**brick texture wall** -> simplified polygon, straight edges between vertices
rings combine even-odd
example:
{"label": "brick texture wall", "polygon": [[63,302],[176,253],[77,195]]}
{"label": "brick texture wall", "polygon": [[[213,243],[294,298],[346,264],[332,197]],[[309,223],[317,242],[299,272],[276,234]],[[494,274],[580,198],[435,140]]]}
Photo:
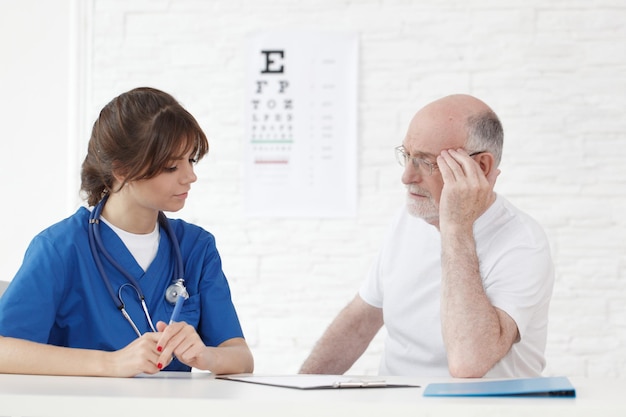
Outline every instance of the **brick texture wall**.
{"label": "brick texture wall", "polygon": [[[86,126],[92,123],[101,107],[116,94],[139,85],[155,86],[174,94],[198,119],[210,138],[211,154],[197,168],[199,179],[181,216],[214,232],[246,335],[254,354],[258,373],[295,373],[329,322],[355,294],[394,211],[404,202],[400,174],[392,149],[401,142],[411,115],[424,104],[447,93],[470,93],[488,102],[500,116],[505,128],[504,157],[496,190],[532,215],[547,229],[557,269],[547,352],[547,375],[626,377],[626,116],[626,3],[622,0],[412,0],[181,0],[129,1],[91,0],[85,10]],[[263,219],[246,217],[243,210],[244,107],[246,66],[245,43],[249,32],[267,29],[358,32],[360,44],[358,118],[358,215],[342,219]],[[376,374],[383,336],[382,332],[350,372],[362,374]]]}

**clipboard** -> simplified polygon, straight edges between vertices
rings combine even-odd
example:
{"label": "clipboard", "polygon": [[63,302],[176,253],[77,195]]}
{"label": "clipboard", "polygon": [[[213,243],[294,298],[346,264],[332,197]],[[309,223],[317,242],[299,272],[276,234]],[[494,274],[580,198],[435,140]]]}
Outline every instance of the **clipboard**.
{"label": "clipboard", "polygon": [[575,389],[567,377],[538,377],[536,378],[528,378],[497,380],[486,380],[475,382],[432,383],[426,386],[423,395],[428,397],[481,396],[516,396],[539,397],[568,397],[572,398],[576,396]]}
{"label": "clipboard", "polygon": [[215,378],[219,379],[279,387],[306,390],[329,389],[377,388],[393,388],[410,387],[419,388],[420,384],[394,383],[378,378],[356,377],[337,375],[302,374],[292,375],[265,375],[243,374],[236,374],[232,375],[219,375]]}

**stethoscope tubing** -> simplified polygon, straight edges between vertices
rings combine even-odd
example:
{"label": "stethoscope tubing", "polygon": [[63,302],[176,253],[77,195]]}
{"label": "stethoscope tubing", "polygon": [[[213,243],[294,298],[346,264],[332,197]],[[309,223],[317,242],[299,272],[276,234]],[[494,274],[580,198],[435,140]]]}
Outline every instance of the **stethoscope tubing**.
{"label": "stethoscope tubing", "polygon": [[108,193],[93,211],[93,219],[90,219],[90,231],[96,244],[92,248],[96,262],[106,284],[110,294],[115,298],[113,290],[107,277],[105,278],[103,265],[97,253],[98,248],[104,256],[119,272],[123,274],[128,281],[134,286],[141,300],[145,298],[140,286],[133,276],[124,269],[110,254],[106,249],[100,235],[99,227],[98,226],[101,213],[104,204],[108,198]]}
{"label": "stethoscope tubing", "polygon": [[172,228],[168,220],[163,212],[159,212],[158,216],[159,224],[161,224],[170,238],[173,249],[174,249],[176,261],[175,280],[184,281],[183,273],[184,269],[182,255],[180,250],[180,246]]}
{"label": "stethoscope tubing", "polygon": [[[137,280],[118,263],[106,249],[100,235],[99,229],[100,217],[103,208],[108,198],[108,193],[102,199],[94,208],[90,214],[88,228],[88,234],[90,249],[98,270],[110,296],[118,309],[130,324],[137,335],[141,337],[141,333],[127,312],[123,300],[121,292],[125,286],[131,286],[136,292],[147,320],[152,331],[156,332],[145,301],[145,297]],[[168,220],[162,212],[158,213],[158,223],[164,228],[170,239],[176,258],[174,281],[166,290],[166,299],[168,299],[168,294],[172,292],[171,288],[177,296],[173,303],[175,307],[171,318],[177,317],[180,311],[184,299],[188,298],[188,294],[184,285],[183,273],[184,269],[182,257],[178,241]],[[98,249],[103,255],[129,282],[121,286],[116,294],[105,271],[104,266],[98,253]]]}

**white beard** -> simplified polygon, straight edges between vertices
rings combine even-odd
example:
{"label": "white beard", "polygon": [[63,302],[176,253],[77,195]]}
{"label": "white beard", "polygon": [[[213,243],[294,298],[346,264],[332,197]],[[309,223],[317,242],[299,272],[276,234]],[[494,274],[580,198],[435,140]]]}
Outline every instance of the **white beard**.
{"label": "white beard", "polygon": [[[430,223],[439,218],[439,208],[430,193],[416,186],[407,185],[407,208],[410,215],[421,218]],[[415,199],[410,193],[418,194],[426,198]]]}

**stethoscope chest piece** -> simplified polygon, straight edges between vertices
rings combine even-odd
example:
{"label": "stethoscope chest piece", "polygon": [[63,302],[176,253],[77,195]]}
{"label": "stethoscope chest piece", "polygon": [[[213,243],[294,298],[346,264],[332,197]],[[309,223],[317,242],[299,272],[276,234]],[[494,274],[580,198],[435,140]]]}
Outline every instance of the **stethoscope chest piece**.
{"label": "stethoscope chest piece", "polygon": [[178,279],[173,283],[169,286],[167,288],[165,293],[165,297],[168,302],[173,305],[175,304],[179,296],[183,296],[185,299],[190,298],[184,285],[184,279]]}

